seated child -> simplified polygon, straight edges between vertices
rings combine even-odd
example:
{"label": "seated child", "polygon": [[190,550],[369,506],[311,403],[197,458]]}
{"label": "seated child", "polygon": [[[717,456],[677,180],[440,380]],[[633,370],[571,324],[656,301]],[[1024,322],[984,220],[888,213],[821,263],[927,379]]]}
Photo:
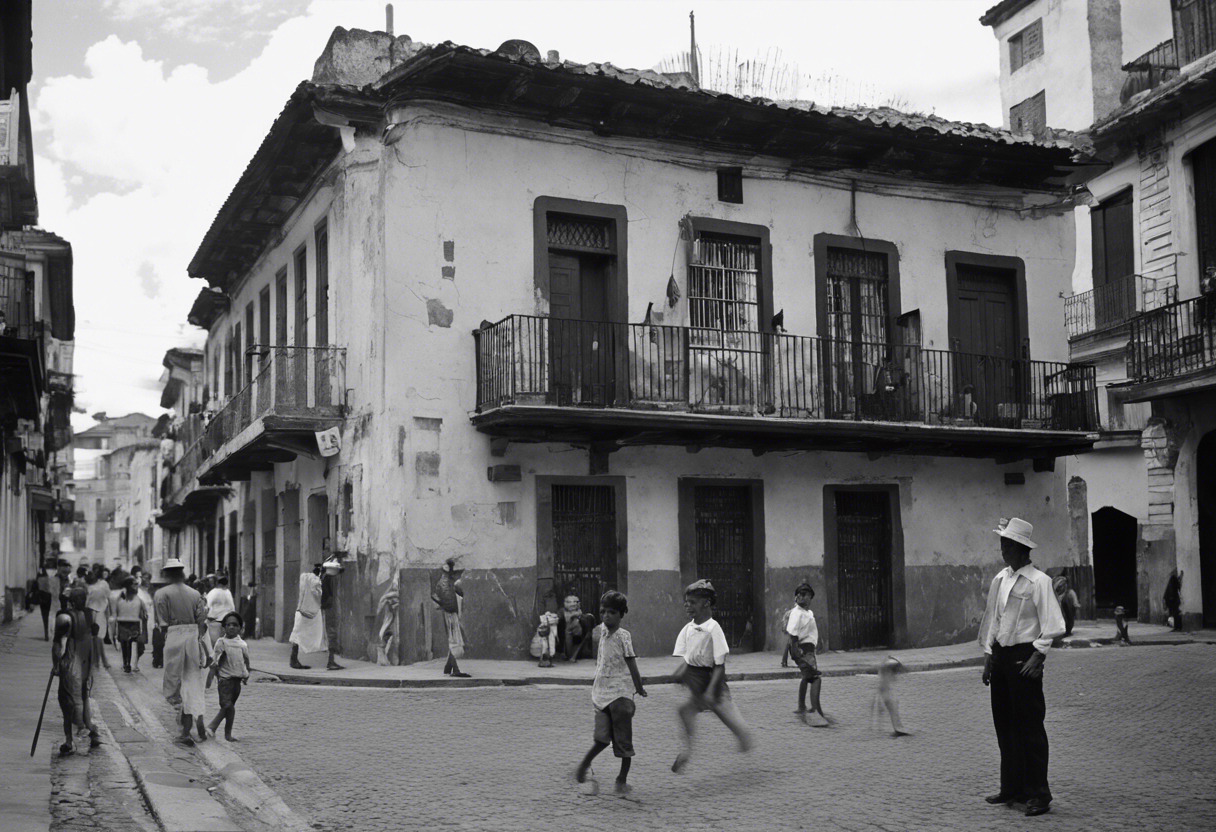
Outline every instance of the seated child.
{"label": "seated child", "polygon": [[213,647],[214,660],[211,665],[206,684],[209,689],[212,681],[218,674],[219,709],[209,726],[210,732],[213,737],[221,720],[225,720],[225,739],[230,742],[238,741],[232,734],[235,713],[235,704],[240,695],[242,686],[247,683],[249,675],[249,655],[247,643],[240,636],[245,623],[237,612],[228,612],[221,622],[223,633],[216,641]]}
{"label": "seated child", "polygon": [[737,736],[739,751],[748,752],[754,745],[750,732],[733,703],[725,679],[725,660],[729,650],[722,628],[711,616],[716,594],[711,582],[701,579],[688,586],[684,598],[684,610],[691,620],[679,633],[673,654],[683,660],[675,674],[678,681],[689,689],[690,699],[678,709],[686,746],[672,765],[673,772],[681,773],[690,759],[696,716],[701,711],[710,710]]}
{"label": "seated child", "polygon": [[600,600],[600,633],[596,672],[592,688],[592,700],[595,710],[594,744],[581,761],[576,771],[576,781],[585,783],[592,760],[611,743],[615,757],[621,758],[621,768],[615,783],[615,792],[625,795],[630,789],[626,781],[634,751],[632,740],[632,718],[635,711],[634,695],[647,697],[638,669],[630,632],[619,627],[621,619],[628,609],[626,596],[616,591],[607,591]]}
{"label": "seated child", "polygon": [[556,653],[557,645],[557,634],[559,618],[557,613],[547,611],[539,616],[539,623],[536,634],[541,640],[541,656],[538,663],[538,667],[553,667],[553,658]]}
{"label": "seated child", "polygon": [[817,667],[816,652],[818,636],[817,625],[810,604],[815,592],[809,583],[804,581],[795,590],[795,606],[790,610],[786,630],[790,654],[802,672],[798,696],[798,705],[795,713],[806,723],[807,717],[806,696],[809,688],[811,692],[812,712],[815,727],[825,727],[832,724],[823,712],[820,701],[821,674]]}

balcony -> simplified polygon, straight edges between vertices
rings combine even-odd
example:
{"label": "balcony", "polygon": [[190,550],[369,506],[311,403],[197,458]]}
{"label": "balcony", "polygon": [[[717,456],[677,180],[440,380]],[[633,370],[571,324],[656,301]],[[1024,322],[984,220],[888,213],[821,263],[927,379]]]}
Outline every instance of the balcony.
{"label": "balcony", "polygon": [[219,485],[231,480],[247,480],[252,470],[271,470],[276,462],[288,462],[300,455],[319,456],[314,433],[341,424],[345,409],[345,348],[335,347],[273,347],[252,347],[249,356],[255,374],[252,380],[205,423],[198,438],[189,446],[176,466],[181,472],[181,488],[190,488],[190,471],[201,485]]}
{"label": "balcony", "polygon": [[1198,392],[1216,387],[1216,295],[1208,295],[1173,303],[1140,315],[1131,322],[1127,364],[1129,382],[1125,391],[1127,401],[1145,401],[1166,396]]}
{"label": "balcony", "polygon": [[1131,275],[1126,277],[1078,294],[1065,298],[1065,325],[1070,340],[1113,329],[1125,324],[1141,312],[1159,307],[1174,301],[1176,286],[1158,286],[1158,280],[1137,275]]}
{"label": "balcony", "polygon": [[45,372],[42,342],[42,324],[35,319],[33,283],[25,269],[24,258],[0,253],[0,392],[0,418],[6,415],[39,420],[41,398],[45,385]]}
{"label": "balcony", "polygon": [[909,346],[849,342],[797,335],[565,320],[516,315],[474,332],[477,366],[477,412],[471,419],[480,431],[507,442],[567,442],[610,449],[624,445],[683,445],[692,450],[709,446],[750,448],[756,454],[779,450],[832,450],[1008,458],[1051,457],[1091,447],[1097,425],[1094,369],[1088,366],[974,355]]}

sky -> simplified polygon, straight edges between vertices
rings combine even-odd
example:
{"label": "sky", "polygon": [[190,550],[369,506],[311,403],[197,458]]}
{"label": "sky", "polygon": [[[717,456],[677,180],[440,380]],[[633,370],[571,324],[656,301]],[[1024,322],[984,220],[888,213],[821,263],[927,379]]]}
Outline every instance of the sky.
{"label": "sky", "polygon": [[[202,346],[206,333],[185,323],[186,313],[205,282],[187,277],[185,269],[216,213],[297,83],[310,78],[314,64],[334,27],[384,29],[384,3],[361,0],[34,0],[34,77],[31,88],[40,224],[73,243],[76,326],[76,428],[92,425],[91,413],[122,415],[136,410],[158,416],[163,354],[172,346]],[[543,0],[414,0],[395,3],[395,32],[424,43],[451,41],[488,49],[517,37],[572,60],[648,69],[688,48],[688,13],[695,10],[697,39],[704,53],[782,61],[804,79],[797,96],[833,104],[889,104],[958,120],[1000,124],[997,41],[977,20],[993,0],[649,0]],[[1160,26],[1168,13],[1168,0],[1124,0],[1125,60],[1141,54],[1170,34]]]}

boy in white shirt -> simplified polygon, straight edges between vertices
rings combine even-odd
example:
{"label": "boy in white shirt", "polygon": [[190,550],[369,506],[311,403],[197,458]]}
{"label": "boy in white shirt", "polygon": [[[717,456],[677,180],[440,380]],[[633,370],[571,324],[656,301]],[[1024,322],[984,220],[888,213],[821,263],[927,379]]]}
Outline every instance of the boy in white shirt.
{"label": "boy in white shirt", "polygon": [[810,605],[815,593],[809,582],[804,581],[795,590],[795,605],[790,611],[786,629],[789,640],[788,650],[802,672],[798,696],[798,706],[795,712],[803,722],[807,722],[806,698],[809,686],[812,700],[811,716],[816,720],[812,723],[815,727],[826,727],[832,724],[823,712],[820,701],[821,680],[822,676],[817,667],[816,653],[818,634],[816,621]]}
{"label": "boy in white shirt", "polygon": [[681,631],[672,654],[683,659],[675,674],[678,681],[690,690],[690,699],[677,710],[684,730],[685,748],[677,757],[671,771],[678,773],[683,771],[691,755],[696,716],[700,711],[711,710],[737,737],[740,751],[750,751],[754,744],[751,734],[733,703],[725,679],[725,658],[729,651],[724,632],[711,616],[716,594],[711,582],[701,579],[688,586],[684,596],[684,608],[691,620]]}

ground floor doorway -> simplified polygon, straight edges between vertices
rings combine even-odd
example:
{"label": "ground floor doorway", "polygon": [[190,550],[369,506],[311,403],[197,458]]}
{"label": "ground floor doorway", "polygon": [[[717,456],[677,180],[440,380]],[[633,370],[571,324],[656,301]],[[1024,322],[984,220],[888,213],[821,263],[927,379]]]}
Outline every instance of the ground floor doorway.
{"label": "ground floor doorway", "polygon": [[277,633],[278,640],[285,641],[290,634],[293,619],[285,616],[293,616],[298,603],[299,579],[301,572],[301,559],[300,494],[298,489],[289,489],[279,494],[279,513],[282,529],[282,572],[279,578],[283,588],[283,608],[285,615],[283,625]]}
{"label": "ground floor doorway", "polygon": [[567,477],[537,476],[537,603],[539,611],[556,610],[568,595],[578,596],[584,612],[598,616],[600,597],[608,590],[627,592],[627,523],[624,477],[611,476]]}
{"label": "ground floor doorway", "polygon": [[[1196,480],[1199,538],[1200,581],[1202,605],[1202,621],[1205,628],[1216,627],[1216,431],[1206,434],[1199,444],[1196,455]],[[1184,581],[1190,580],[1190,575],[1184,575]]]}
{"label": "ground floor doorway", "polygon": [[1091,514],[1093,534],[1093,571],[1096,614],[1104,617],[1113,615],[1116,606],[1122,606],[1128,619],[1134,620],[1137,615],[1137,567],[1136,548],[1139,533],[1137,519],[1113,507],[1106,506]]}
{"label": "ground floor doorway", "polygon": [[899,521],[898,486],[887,486],[825,486],[825,580],[828,590],[829,616],[834,634],[833,649],[859,649],[898,645],[903,638],[904,597],[902,533]]}
{"label": "ground floor doorway", "polygon": [[743,652],[764,649],[763,605],[764,555],[762,485],[761,481],[681,479],[680,484],[681,570],[685,584],[703,578],[713,583],[716,594],[714,617],[723,629],[730,649]]}

